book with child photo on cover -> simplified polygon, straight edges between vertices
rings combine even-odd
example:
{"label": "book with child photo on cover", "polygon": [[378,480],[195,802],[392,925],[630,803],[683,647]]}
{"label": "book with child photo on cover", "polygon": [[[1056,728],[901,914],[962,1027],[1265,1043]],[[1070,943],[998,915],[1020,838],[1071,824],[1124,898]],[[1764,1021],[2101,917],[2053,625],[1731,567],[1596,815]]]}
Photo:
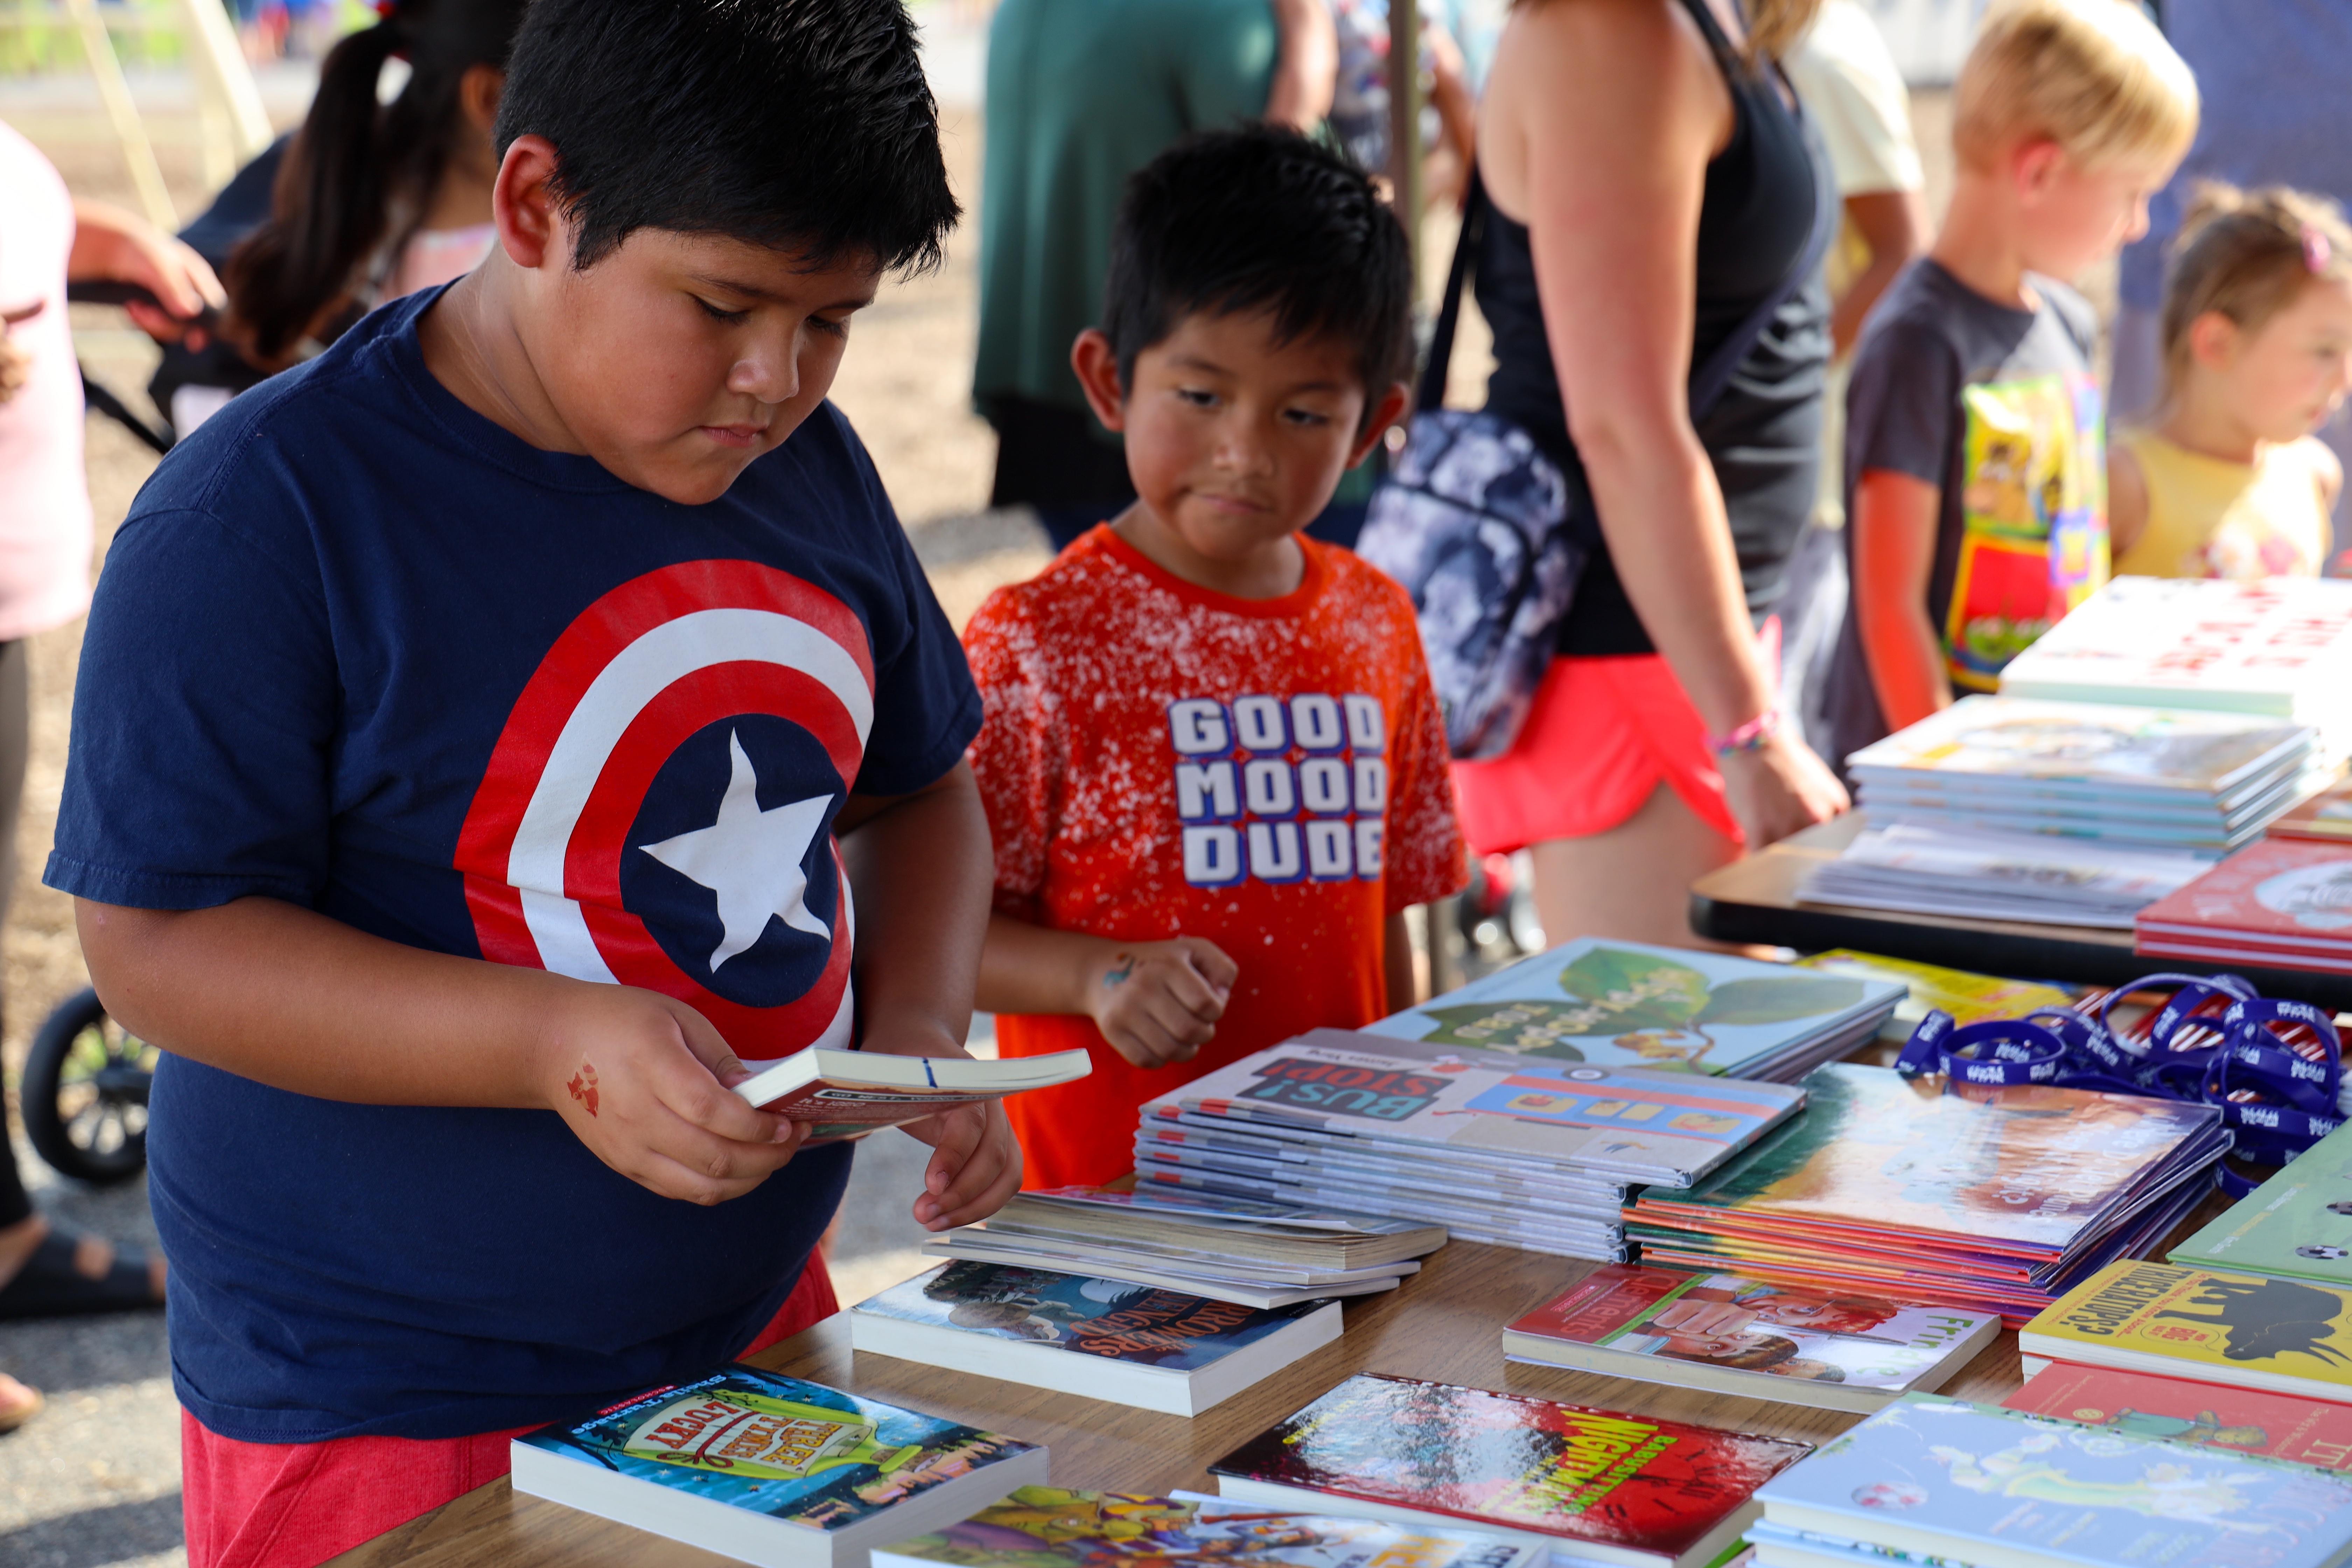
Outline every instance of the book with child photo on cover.
{"label": "book with child photo on cover", "polygon": [[1874,1295],[1780,1286],[1734,1274],[1697,1275],[1628,1264],[1602,1268],[1503,1331],[1507,1358],[1827,1409],[1872,1412],[1906,1391],[1935,1389],[1956,1374],[1996,1337],[2001,1326],[1997,1313],[1960,1311]]}

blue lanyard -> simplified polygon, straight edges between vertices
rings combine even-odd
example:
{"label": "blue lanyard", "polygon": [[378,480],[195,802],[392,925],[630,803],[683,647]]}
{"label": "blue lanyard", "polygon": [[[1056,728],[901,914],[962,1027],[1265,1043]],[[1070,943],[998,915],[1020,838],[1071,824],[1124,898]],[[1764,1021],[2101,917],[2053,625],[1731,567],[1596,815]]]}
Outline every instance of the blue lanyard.
{"label": "blue lanyard", "polygon": [[[1941,1074],[1948,1083],[1996,1087],[2039,1085],[2141,1095],[2215,1106],[2232,1135],[2231,1154],[2264,1163],[2284,1163],[2342,1125],[2345,1093],[2341,1042],[2330,1015],[2306,1003],[2262,998],[2242,977],[2160,973],[2145,977],[2109,994],[2095,1016],[2069,1006],[2040,1009],[2017,1018],[1958,1026],[1950,1014],[1931,1010],[1914,1031],[1895,1065],[1905,1078]],[[2110,1015],[2126,994],[2163,989],[2173,992],[2137,1037],[2113,1027]],[[2217,1163],[2216,1182],[2232,1196],[2243,1196],[2256,1183]],[[2318,1059],[2294,1048],[2288,1037],[2303,1030],[2318,1045]]]}

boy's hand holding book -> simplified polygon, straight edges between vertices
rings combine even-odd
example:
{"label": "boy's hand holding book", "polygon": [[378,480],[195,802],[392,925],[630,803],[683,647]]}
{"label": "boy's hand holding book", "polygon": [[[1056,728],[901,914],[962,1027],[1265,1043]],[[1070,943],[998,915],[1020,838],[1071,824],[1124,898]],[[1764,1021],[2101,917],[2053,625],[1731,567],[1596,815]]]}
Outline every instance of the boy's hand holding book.
{"label": "boy's hand holding book", "polygon": [[[935,1149],[924,1174],[924,1191],[914,1199],[911,1215],[927,1229],[940,1232],[992,1216],[1019,1188],[1023,1172],[1021,1151],[999,1100],[961,1104],[919,1121],[901,1124],[901,1131]],[[931,1039],[905,1036],[883,1037],[880,1030],[869,1033],[863,1048],[868,1052],[963,1059],[969,1054],[944,1033]]]}

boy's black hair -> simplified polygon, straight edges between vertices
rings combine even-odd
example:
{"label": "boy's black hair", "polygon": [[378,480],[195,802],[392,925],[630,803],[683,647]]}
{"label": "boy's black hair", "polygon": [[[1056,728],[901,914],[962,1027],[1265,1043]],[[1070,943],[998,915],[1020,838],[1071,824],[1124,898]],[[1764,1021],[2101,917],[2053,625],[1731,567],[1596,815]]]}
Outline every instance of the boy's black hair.
{"label": "boy's black hair", "polygon": [[1187,315],[1272,310],[1278,337],[1328,336],[1355,347],[1367,393],[1366,416],[1387,387],[1408,377],[1412,353],[1410,264],[1403,228],[1366,174],[1346,158],[1288,129],[1256,124],[1193,135],[1168,149],[1131,178],[1118,218],[1110,252],[1102,327],[1116,353],[1122,387],[1129,386],[1139,353],[1166,339]]}
{"label": "boy's black hair", "polygon": [[500,156],[518,136],[536,132],[556,147],[555,195],[579,226],[574,266],[588,268],[640,227],[716,235],[790,249],[817,267],[864,254],[884,268],[929,268],[940,261],[942,237],[961,214],[946,181],[935,106],[918,57],[914,26],[901,0],[532,0],[515,41],[496,128]]}

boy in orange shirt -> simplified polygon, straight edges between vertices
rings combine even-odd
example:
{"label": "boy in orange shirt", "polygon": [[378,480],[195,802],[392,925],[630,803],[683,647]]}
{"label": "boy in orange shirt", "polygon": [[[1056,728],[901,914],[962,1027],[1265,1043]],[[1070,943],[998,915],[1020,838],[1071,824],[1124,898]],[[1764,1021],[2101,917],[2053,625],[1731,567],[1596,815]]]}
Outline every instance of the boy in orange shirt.
{"label": "boy in orange shirt", "polygon": [[1007,1056],[1087,1047],[1096,1066],[1087,1080],[1008,1100],[1033,1188],[1108,1180],[1129,1169],[1137,1107],[1182,1082],[1315,1026],[1360,1026],[1416,999],[1402,911],[1456,890],[1464,879],[1441,722],[1405,593],[1350,553],[1300,536],[1341,478],[1402,411],[1411,346],[1405,236],[1366,177],[1341,158],[1289,132],[1256,127],[1192,138],[1155,160],[1133,181],[1114,237],[1103,327],[1080,335],[1072,360],[1097,417],[1124,437],[1138,502],[1073,543],[1041,576],[991,597],[964,636],[985,716],[971,754],[996,844],[996,891],[978,993]]}

